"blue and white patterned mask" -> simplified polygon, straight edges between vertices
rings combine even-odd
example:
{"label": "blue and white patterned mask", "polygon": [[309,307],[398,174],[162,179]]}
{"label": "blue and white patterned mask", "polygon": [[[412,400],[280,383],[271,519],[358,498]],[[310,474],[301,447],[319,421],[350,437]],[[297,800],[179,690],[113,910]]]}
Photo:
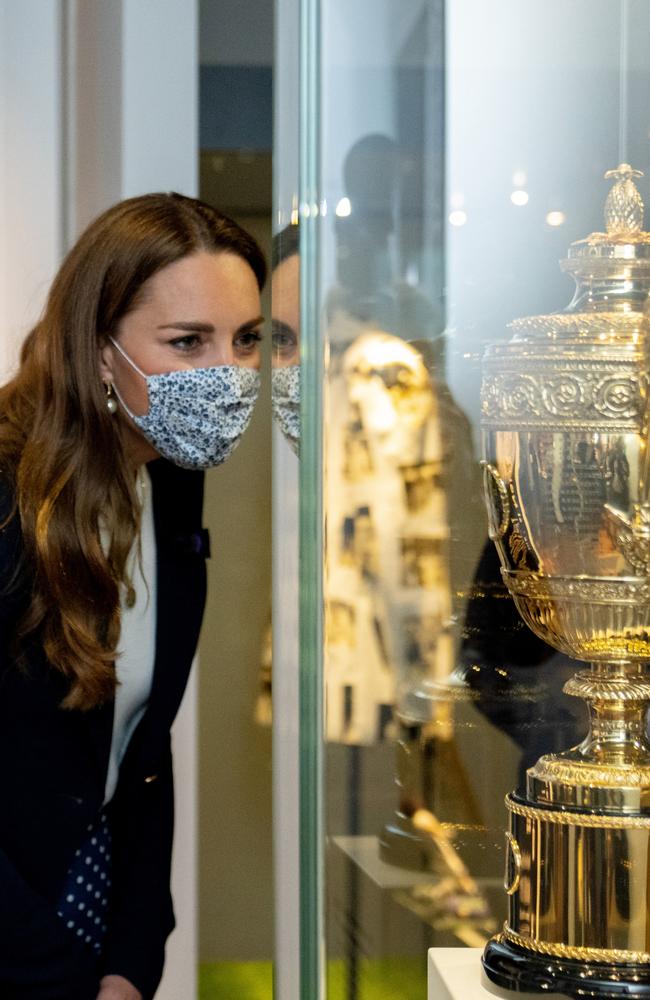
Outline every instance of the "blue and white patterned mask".
{"label": "blue and white patterned mask", "polygon": [[260,376],[256,370],[235,365],[180,370],[159,374],[146,375],[111,336],[112,343],[136,372],[146,380],[149,404],[148,412],[140,417],[132,413],[114,385],[116,396],[124,409],[145,437],[162,456],[179,466],[190,469],[204,469],[221,464],[230,456],[249,423],[259,390]]}
{"label": "blue and white patterned mask", "polygon": [[272,407],[274,416],[286,439],[295,453],[299,455],[300,447],[300,378],[301,370],[299,364],[273,368],[271,377],[272,383]]}

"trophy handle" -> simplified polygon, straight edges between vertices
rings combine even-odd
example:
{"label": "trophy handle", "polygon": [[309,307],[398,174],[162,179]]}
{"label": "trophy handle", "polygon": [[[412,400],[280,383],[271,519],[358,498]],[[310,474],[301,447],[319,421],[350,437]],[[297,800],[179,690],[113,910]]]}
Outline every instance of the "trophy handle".
{"label": "trophy handle", "polygon": [[507,533],[511,518],[511,505],[507,486],[495,466],[483,459],[480,463],[484,473],[485,490],[484,492],[488,514],[488,533],[491,541],[497,541],[503,538]]}
{"label": "trophy handle", "polygon": [[638,575],[646,577],[650,575],[650,503],[634,504],[633,516],[630,518],[607,503],[605,507],[605,512],[608,531],[614,545]]}

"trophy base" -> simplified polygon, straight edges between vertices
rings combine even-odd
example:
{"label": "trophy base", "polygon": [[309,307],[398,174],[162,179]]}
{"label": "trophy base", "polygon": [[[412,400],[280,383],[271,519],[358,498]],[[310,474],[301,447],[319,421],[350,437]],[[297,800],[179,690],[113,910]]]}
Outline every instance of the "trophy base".
{"label": "trophy base", "polygon": [[535,955],[529,950],[496,936],[487,944],[482,961],[487,980],[485,986],[497,995],[503,996],[502,990],[515,994],[524,992],[546,994],[555,993],[576,999],[593,998],[600,1000],[615,1000],[619,998],[650,998],[650,967],[646,964],[626,964],[589,963],[545,955]]}

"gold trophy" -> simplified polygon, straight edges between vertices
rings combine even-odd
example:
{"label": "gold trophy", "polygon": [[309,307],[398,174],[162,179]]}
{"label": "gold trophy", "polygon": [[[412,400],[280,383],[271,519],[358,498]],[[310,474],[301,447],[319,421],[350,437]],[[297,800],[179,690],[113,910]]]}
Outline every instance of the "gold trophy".
{"label": "gold trophy", "polygon": [[586,699],[591,728],[581,744],[563,753],[544,755],[527,773],[526,792],[509,794],[506,877],[509,911],[503,930],[488,943],[482,960],[489,987],[578,997],[650,997],[650,751],[645,720],[650,693],[650,444],[649,439],[650,233],[643,231],[643,204],[633,179],[641,174],[624,163],[604,176],[615,180],[605,206],[606,231],[572,244],[561,267],[576,280],[576,294],[565,312],[516,320],[512,341],[487,349],[482,390],[485,483],[491,536],[499,551],[503,577],[522,617],[536,634],[559,650],[591,664],[566,683],[565,693]]}

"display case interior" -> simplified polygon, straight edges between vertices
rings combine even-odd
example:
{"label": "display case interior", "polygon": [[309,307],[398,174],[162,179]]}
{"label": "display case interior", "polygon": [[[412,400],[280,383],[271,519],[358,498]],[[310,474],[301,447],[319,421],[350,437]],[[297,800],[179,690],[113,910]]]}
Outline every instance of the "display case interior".
{"label": "display case interior", "polygon": [[[645,509],[648,250],[639,203],[649,198],[647,173],[650,7],[635,0],[484,4],[482,0],[302,1],[300,179],[278,188],[277,238],[293,238],[294,283],[273,299],[279,333],[291,326],[301,365],[298,385],[276,375],[288,441],[277,439],[285,463],[291,454],[299,487],[299,551],[301,716],[302,906],[304,996],[346,1000],[404,1000],[425,995],[427,947],[486,947],[507,921],[515,954],[500,986],[548,989],[520,971],[533,956],[530,940],[556,946],[625,951],[612,974],[629,984],[649,948],[638,877],[603,876],[604,861],[619,873],[645,850],[644,808],[644,778],[618,788],[567,777],[567,770],[600,766],[611,750],[628,776],[645,768],[646,551],[650,530]],[[581,812],[627,818],[604,838],[561,820],[546,830],[527,810],[539,805],[563,816]],[[539,898],[530,858],[539,854],[540,837],[548,839]],[[602,178],[614,165],[603,236],[593,237],[609,187]],[[569,996],[575,985],[568,974],[552,982]],[[599,663],[585,679],[575,657]],[[589,713],[577,693],[591,702],[592,736],[585,744]],[[289,143],[276,151],[283,163],[297,152]],[[275,371],[288,367],[278,345]],[[516,817],[505,839],[508,811]],[[580,840],[573,855],[565,838]]]}

